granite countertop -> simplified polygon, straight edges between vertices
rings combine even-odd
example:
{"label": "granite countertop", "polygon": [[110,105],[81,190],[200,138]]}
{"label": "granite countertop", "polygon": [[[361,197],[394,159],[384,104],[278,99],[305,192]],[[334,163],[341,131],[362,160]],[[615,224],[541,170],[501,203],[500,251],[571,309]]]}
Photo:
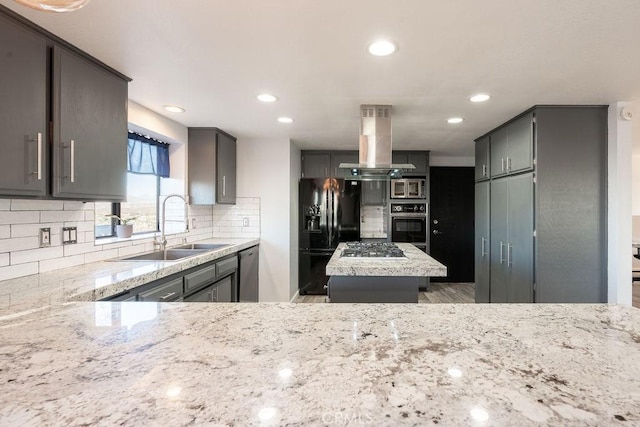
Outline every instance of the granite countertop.
{"label": "granite countertop", "polygon": [[640,310],[629,307],[604,305],[416,304],[242,304],[77,302],[51,312],[35,312],[18,319],[0,319],[0,382],[4,388],[0,402],[0,423],[4,425],[360,425],[418,425],[565,426],[640,425]]}
{"label": "granite countertop", "polygon": [[329,276],[378,276],[437,277],[443,277],[447,275],[446,266],[437,261],[413,245],[408,243],[396,243],[397,246],[404,251],[406,259],[384,258],[357,259],[340,257],[341,251],[346,248],[346,243],[340,243],[326,266],[326,274]]}
{"label": "granite countertop", "polygon": [[220,238],[201,241],[198,243],[223,243],[229,245],[220,249],[203,253],[199,255],[174,261],[103,261],[0,282],[0,316],[19,316],[35,310],[53,310],[58,305],[72,301],[94,301],[118,294],[141,285],[225,256],[258,244],[260,239],[242,239]]}

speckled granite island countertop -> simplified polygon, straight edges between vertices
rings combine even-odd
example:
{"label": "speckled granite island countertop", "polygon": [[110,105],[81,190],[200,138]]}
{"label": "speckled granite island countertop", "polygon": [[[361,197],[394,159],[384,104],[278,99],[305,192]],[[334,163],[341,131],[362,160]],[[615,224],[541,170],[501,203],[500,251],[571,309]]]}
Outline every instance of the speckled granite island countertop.
{"label": "speckled granite island countertop", "polygon": [[342,250],[346,248],[346,243],[340,243],[327,264],[325,273],[329,276],[377,276],[381,277],[390,276],[423,277],[443,277],[447,275],[446,266],[437,261],[413,245],[408,243],[395,243],[405,254],[406,259],[388,258],[370,258],[366,259],[360,258],[355,259],[353,258],[340,257]]}
{"label": "speckled granite island countertop", "polygon": [[628,307],[600,305],[522,305],[270,304],[120,303],[71,303],[56,311],[35,313],[12,320],[0,319],[0,425],[357,425],[532,426],[537,425],[578,426],[640,425],[640,310]]}
{"label": "speckled granite island countertop", "polygon": [[92,263],[0,282],[0,316],[12,315],[15,317],[34,310],[52,310],[57,305],[72,301],[94,301],[109,297],[141,285],[225,256],[258,244],[261,239],[241,238],[217,238],[197,242],[206,243],[227,244],[227,246],[191,257],[173,261],[105,261]]}

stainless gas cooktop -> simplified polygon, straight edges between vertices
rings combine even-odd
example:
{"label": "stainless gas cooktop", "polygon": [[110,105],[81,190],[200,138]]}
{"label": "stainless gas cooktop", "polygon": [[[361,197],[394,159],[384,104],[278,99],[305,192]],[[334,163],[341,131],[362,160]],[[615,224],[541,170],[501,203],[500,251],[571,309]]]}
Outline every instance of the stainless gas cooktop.
{"label": "stainless gas cooktop", "polygon": [[381,242],[377,243],[351,242],[346,243],[347,248],[342,250],[341,257],[352,258],[364,258],[369,259],[373,258],[378,259],[391,259],[406,258],[403,251],[394,243]]}

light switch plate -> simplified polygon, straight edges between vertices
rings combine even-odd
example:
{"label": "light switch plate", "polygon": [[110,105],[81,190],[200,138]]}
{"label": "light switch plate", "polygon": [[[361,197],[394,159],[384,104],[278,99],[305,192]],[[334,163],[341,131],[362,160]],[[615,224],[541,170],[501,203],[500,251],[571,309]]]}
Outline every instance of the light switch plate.
{"label": "light switch plate", "polygon": [[50,228],[40,228],[39,232],[40,242],[40,248],[52,246],[51,245],[51,235]]}
{"label": "light switch plate", "polygon": [[63,227],[62,230],[62,241],[63,245],[70,244],[76,244],[77,242],[77,227]]}
{"label": "light switch plate", "polygon": [[243,217],[243,227],[249,227],[250,225],[250,221],[249,217]]}

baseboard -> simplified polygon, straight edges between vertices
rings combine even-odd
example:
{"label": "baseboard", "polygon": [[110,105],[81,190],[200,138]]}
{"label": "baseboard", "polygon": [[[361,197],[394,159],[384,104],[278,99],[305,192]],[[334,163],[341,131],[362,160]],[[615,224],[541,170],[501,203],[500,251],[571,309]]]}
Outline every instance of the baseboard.
{"label": "baseboard", "polygon": [[297,290],[295,294],[293,296],[290,301],[290,303],[294,303],[297,298],[299,297],[299,290]]}

